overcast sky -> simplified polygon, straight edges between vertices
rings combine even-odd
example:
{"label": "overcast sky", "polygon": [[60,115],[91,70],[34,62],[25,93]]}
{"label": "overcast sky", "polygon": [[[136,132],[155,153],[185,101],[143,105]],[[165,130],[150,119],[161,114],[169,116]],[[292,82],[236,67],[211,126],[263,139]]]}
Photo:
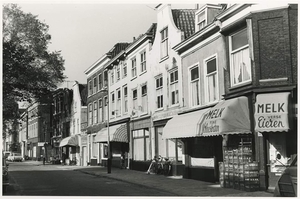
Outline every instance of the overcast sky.
{"label": "overcast sky", "polygon": [[[40,3],[25,1],[16,2],[21,8],[26,13],[30,12],[34,15],[38,15],[38,19],[49,26],[49,32],[52,37],[51,41],[52,43],[49,47],[49,51],[60,51],[65,61],[65,74],[71,82],[75,80],[81,83],[86,83],[86,78],[84,71],[88,68],[99,58],[111,49],[113,45],[119,42],[132,42],[133,38],[146,32],[152,23],[156,23],[156,12],[153,8],[159,3],[149,4],[130,4],[125,2],[125,4],[106,4],[97,2],[81,1],[76,1],[76,3],[66,2],[48,1]],[[194,4],[184,5],[177,4],[173,7],[194,8]]]}

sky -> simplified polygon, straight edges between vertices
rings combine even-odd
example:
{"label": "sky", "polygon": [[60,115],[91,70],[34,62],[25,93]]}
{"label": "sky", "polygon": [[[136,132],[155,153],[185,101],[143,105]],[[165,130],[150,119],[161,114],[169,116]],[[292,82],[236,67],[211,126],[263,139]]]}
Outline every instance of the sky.
{"label": "sky", "polygon": [[[150,27],[152,23],[156,23],[156,11],[153,9],[159,4],[154,1],[153,4],[131,3],[125,2],[125,4],[114,3],[110,4],[97,1],[90,2],[88,1],[47,1],[43,2],[21,1],[13,1],[17,3],[25,13],[31,13],[38,16],[38,19],[49,26],[49,33],[51,36],[51,43],[49,46],[49,51],[60,51],[65,61],[65,73],[68,81],[77,81],[80,83],[86,83],[86,76],[84,72],[87,69],[114,46],[117,42],[133,42],[133,37],[137,37],[141,34],[145,33]],[[178,8],[195,8],[194,4],[185,5],[177,4],[171,7]]]}

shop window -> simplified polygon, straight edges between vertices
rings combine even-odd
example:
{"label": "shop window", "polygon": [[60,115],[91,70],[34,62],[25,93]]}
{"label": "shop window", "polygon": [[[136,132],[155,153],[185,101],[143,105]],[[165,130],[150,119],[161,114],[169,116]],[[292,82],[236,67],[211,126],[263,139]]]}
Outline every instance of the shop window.
{"label": "shop window", "polygon": [[213,102],[217,101],[218,97],[218,81],[217,65],[217,61],[216,57],[215,57],[205,60],[205,87],[206,85],[205,92],[205,98],[207,103]]}
{"label": "shop window", "polygon": [[200,96],[199,79],[199,70],[198,66],[196,66],[190,69],[190,90],[191,106],[196,106],[200,105]]}
{"label": "shop window", "polygon": [[132,131],[133,137],[133,159],[139,161],[144,161],[149,160],[151,159],[150,152],[150,145],[149,130],[147,129],[142,129],[140,130],[136,130]]}
{"label": "shop window", "polygon": [[251,82],[252,77],[251,72],[251,67],[250,56],[248,38],[247,33],[247,29],[238,32],[229,37],[230,43],[230,68],[231,86],[234,86],[242,84],[247,82]]}

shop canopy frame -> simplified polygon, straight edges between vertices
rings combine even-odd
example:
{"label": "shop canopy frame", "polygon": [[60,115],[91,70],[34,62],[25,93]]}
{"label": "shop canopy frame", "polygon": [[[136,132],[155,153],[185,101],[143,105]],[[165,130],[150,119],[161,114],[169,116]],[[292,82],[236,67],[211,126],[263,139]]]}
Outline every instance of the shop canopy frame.
{"label": "shop canopy frame", "polygon": [[[127,126],[127,124],[120,124],[118,125],[110,126],[109,129],[110,138],[110,142],[121,142],[128,143]],[[107,143],[108,141],[108,128],[106,127],[104,128],[103,128],[97,133],[95,137],[94,142],[103,143]]]}
{"label": "shop canopy frame", "polygon": [[60,145],[59,143],[59,147],[72,146],[79,146],[78,137],[78,135],[74,135],[67,137],[61,140]]}

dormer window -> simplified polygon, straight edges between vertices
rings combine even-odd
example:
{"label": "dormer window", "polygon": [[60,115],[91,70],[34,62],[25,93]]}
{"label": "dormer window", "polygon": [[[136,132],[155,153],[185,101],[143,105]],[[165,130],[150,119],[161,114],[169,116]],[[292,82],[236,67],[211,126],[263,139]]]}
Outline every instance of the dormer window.
{"label": "dormer window", "polygon": [[196,15],[197,22],[197,26],[198,30],[200,30],[205,27],[207,22],[206,18],[206,14],[205,10],[201,12]]}

